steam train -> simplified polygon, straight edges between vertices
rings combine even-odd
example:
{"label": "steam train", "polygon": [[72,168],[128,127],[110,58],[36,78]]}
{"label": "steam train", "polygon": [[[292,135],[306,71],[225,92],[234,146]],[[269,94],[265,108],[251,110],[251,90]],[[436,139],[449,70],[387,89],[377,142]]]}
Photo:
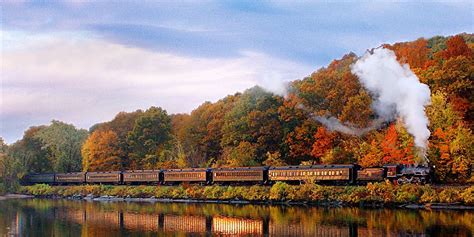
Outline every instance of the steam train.
{"label": "steam train", "polygon": [[291,166],[271,167],[247,167],[225,168],[197,168],[175,169],[147,170],[135,170],[100,172],[49,173],[45,174],[30,174],[25,177],[23,181],[26,184],[35,184],[42,183],[54,185],[97,184],[132,185],[140,184],[169,185],[174,185],[182,183],[192,183],[205,185],[219,184],[228,185],[262,184],[260,185],[272,184],[278,181],[294,184],[298,184],[308,182],[315,182],[320,184],[343,185],[351,185],[364,184],[370,182],[381,182],[385,180],[400,184],[407,183],[417,183],[421,184],[433,182],[433,170],[428,166],[400,165],[387,165],[377,168],[363,168],[355,164],[349,165],[330,165]]}

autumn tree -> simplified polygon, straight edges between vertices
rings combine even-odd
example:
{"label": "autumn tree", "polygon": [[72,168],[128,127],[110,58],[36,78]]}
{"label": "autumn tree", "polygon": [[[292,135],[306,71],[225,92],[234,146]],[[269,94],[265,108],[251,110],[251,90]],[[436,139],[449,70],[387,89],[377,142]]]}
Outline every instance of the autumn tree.
{"label": "autumn tree", "polygon": [[[307,149],[314,143],[314,134],[317,128],[316,122],[311,117],[302,107],[302,100],[294,93],[292,92],[288,94],[283,103],[278,110],[280,118],[282,122],[283,141],[281,145],[281,154],[284,161],[289,164],[298,164],[306,160],[312,160],[311,149]],[[293,88],[297,87],[295,84],[300,82],[293,82]]]}
{"label": "autumn tree", "polygon": [[428,156],[432,164],[436,166],[436,175],[439,180],[443,182],[464,182],[469,179],[468,175],[470,166],[474,163],[473,157],[474,153],[474,136],[469,128],[467,128],[462,119],[454,110],[448,101],[445,93],[437,92],[432,97],[432,104],[428,107],[427,111],[430,121],[430,129],[434,131],[429,141],[429,145]]}
{"label": "autumn tree", "polygon": [[128,134],[133,128],[138,117],[143,114],[143,110],[137,110],[133,112],[120,112],[110,121],[93,125],[89,130],[91,134],[96,131],[113,131],[117,136],[116,145],[117,149],[121,162],[121,166],[125,169],[130,168],[130,163],[131,163],[129,155],[130,151],[130,147],[127,140]]}
{"label": "autumn tree", "polygon": [[224,124],[224,119],[227,113],[233,108],[240,97],[239,93],[228,96],[220,100],[215,103],[207,102],[201,105],[191,113],[189,121],[185,129],[186,135],[179,139],[181,140],[188,158],[188,162],[194,167],[198,166],[211,165],[222,157],[223,149],[221,145],[222,136],[223,136],[222,128]]}
{"label": "autumn tree", "polygon": [[112,131],[97,130],[90,135],[85,142],[81,150],[83,158],[83,171],[108,171],[121,170],[122,166],[120,156],[119,158],[120,153],[118,145],[118,137],[116,133]]}
{"label": "autumn tree", "polygon": [[461,56],[465,56],[467,58],[471,58],[473,53],[471,49],[469,48],[464,39],[461,35],[457,35],[450,38],[446,41],[446,46],[447,46],[446,50],[442,51],[442,56],[446,59],[453,57]]}
{"label": "autumn tree", "polygon": [[360,150],[356,155],[358,160],[358,164],[362,166],[363,167],[380,167],[383,163],[383,159],[384,155],[382,150],[377,139],[373,139],[369,142],[365,142],[361,143],[359,148]]}
{"label": "autumn tree", "polygon": [[372,104],[372,100],[370,96],[366,92],[361,90],[359,93],[349,98],[347,102],[344,106],[341,113],[340,117],[339,117],[342,122],[347,122],[355,126],[360,127],[368,127],[369,123],[374,116],[374,114],[370,106]]}
{"label": "autumn tree", "polygon": [[254,166],[259,165],[255,159],[256,154],[257,150],[256,145],[246,141],[241,141],[237,146],[227,147],[224,151],[224,158],[221,162],[217,163],[218,166],[233,167],[250,166]]}
{"label": "autumn tree", "polygon": [[266,156],[266,160],[263,163],[264,165],[269,166],[286,166],[287,164],[282,157],[280,152],[278,151],[274,151],[276,152],[267,152]]}
{"label": "autumn tree", "polygon": [[423,68],[428,59],[429,53],[428,42],[425,38],[421,38],[414,41],[410,42],[397,43],[393,45],[384,45],[385,47],[394,51],[399,62],[408,64],[412,68]]}
{"label": "autumn tree", "polygon": [[438,58],[435,57],[431,66],[418,74],[420,76],[420,80],[428,84],[433,92],[439,91],[445,93],[449,101],[457,113],[466,121],[466,125],[472,129],[474,114],[474,106],[472,102],[474,99],[474,82],[473,78],[474,74],[474,59],[472,55],[473,50],[469,48],[464,40],[462,36],[455,36],[446,40],[444,50],[437,52]]}
{"label": "autumn tree", "polygon": [[410,154],[410,148],[406,148],[402,147],[401,142],[399,136],[399,134],[394,123],[387,128],[386,134],[384,138],[381,142],[381,149],[384,155],[382,160],[383,164],[414,164],[414,158],[413,154]]}
{"label": "autumn tree", "polygon": [[323,127],[319,127],[315,135],[315,141],[312,146],[312,150],[311,153],[314,157],[319,158],[319,160],[329,151],[333,148],[333,144],[335,136],[334,134],[327,130]]}

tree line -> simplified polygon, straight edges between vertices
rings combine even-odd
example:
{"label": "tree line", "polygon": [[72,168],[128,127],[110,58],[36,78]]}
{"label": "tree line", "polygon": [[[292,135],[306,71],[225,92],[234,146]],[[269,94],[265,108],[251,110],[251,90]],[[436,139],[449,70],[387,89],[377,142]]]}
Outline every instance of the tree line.
{"label": "tree line", "polygon": [[[286,97],[275,95],[257,86],[214,102],[205,102],[189,114],[169,114],[162,108],[152,107],[144,111],[120,112],[110,121],[94,125],[87,131],[59,121],[53,121],[50,125],[30,127],[24,134],[22,139],[8,146],[1,140],[0,173],[4,184],[29,172],[105,171],[109,170],[239,166],[358,163],[365,167],[378,166],[389,163],[413,164],[419,160],[412,138],[399,120],[390,123],[361,137],[352,136],[330,131],[312,118],[308,111],[316,115],[330,115],[358,127],[366,127],[376,116],[371,107],[372,98],[370,93],[362,87],[356,76],[351,73],[350,67],[357,59],[356,54],[350,53],[305,78],[291,82]],[[431,164],[435,165],[438,179],[443,182],[463,182],[474,181],[469,171],[472,167],[474,154],[473,120],[474,34],[461,34],[450,37],[436,37],[382,46],[394,50],[400,63],[407,63],[424,84],[429,86],[432,93],[431,104],[426,110],[430,123],[429,128],[431,132],[427,154]]]}

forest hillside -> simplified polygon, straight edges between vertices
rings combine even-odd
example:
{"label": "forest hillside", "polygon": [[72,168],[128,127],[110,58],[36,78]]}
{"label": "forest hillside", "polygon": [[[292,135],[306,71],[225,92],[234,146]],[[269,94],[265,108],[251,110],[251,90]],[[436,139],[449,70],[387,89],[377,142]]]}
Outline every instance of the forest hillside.
{"label": "forest hillside", "polygon": [[436,167],[438,181],[463,183],[474,181],[471,175],[474,157],[473,117],[474,57],[474,34],[463,34],[448,37],[438,36],[427,39],[421,38],[414,41],[381,46],[395,52],[398,61],[402,64],[407,64],[420,81],[429,87],[431,100],[425,111],[429,123],[428,128],[430,133],[426,149],[421,153],[415,145],[415,140],[399,116],[357,136],[336,131],[314,118],[327,115],[343,124],[358,128],[368,128],[378,116],[372,103],[376,95],[364,87],[351,68],[361,55],[350,53],[313,72],[310,76],[291,82],[286,95],[277,95],[257,86],[224,98],[216,102],[205,102],[189,114],[169,114],[162,108],[152,107],[144,111],[120,112],[110,121],[94,125],[87,131],[59,121],[54,121],[49,125],[29,127],[22,139],[11,145],[6,145],[1,140],[0,177],[6,186],[25,174],[31,172],[103,171],[108,170],[173,168],[184,167],[205,167],[316,164],[332,164],[357,163],[365,167],[372,167],[390,163],[414,164],[427,161]]}

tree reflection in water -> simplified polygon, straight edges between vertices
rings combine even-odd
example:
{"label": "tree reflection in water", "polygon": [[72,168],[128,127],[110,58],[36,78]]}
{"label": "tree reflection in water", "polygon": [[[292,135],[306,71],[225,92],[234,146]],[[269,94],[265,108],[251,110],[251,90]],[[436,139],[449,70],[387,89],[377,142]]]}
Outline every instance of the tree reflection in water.
{"label": "tree reflection in water", "polygon": [[173,235],[184,236],[188,235],[251,236],[413,236],[471,236],[474,232],[474,212],[462,211],[445,211],[377,209],[305,207],[299,206],[232,205],[224,204],[143,203],[103,202],[94,202],[59,200],[33,199],[29,200],[9,200],[0,202],[0,236],[5,236],[10,234],[22,236],[101,236],[166,236]]}

